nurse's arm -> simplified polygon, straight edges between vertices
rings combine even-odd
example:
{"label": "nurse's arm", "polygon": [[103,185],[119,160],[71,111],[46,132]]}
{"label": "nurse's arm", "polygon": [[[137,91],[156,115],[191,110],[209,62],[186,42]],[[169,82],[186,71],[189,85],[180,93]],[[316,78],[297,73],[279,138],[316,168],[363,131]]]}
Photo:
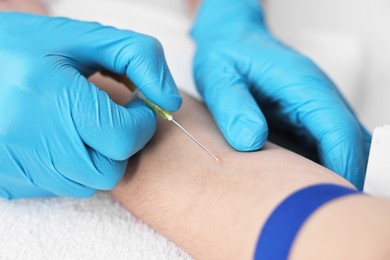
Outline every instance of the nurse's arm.
{"label": "nurse's arm", "polygon": [[[311,185],[323,183],[330,183],[352,187],[348,182],[332,172],[304,158],[270,143],[262,151],[250,153],[240,153],[233,150],[224,140],[205,107],[193,99],[186,97],[182,108],[175,116],[178,121],[220,158],[220,163],[215,161],[169,122],[161,121],[156,135],[143,151],[130,160],[125,178],[113,192],[114,197],[137,216],[156,230],[181,247],[196,259],[251,259],[261,229],[270,214],[276,206],[293,192]],[[308,220],[299,233],[292,249],[292,259],[377,259],[390,257],[388,243],[390,239],[390,205],[389,201],[358,195],[346,197],[331,202],[318,210]]]}

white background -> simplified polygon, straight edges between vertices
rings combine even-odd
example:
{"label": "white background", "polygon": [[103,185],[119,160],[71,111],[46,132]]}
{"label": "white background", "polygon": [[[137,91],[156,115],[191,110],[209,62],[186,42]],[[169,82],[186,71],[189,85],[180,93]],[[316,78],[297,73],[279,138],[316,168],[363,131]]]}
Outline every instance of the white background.
{"label": "white background", "polygon": [[[390,1],[386,0],[267,0],[266,8],[269,27],[277,36],[298,50],[314,59],[331,77],[347,97],[366,126],[371,130],[386,123],[390,122]],[[191,19],[184,7],[185,0],[85,0],[81,1],[71,0],[55,0],[50,2],[53,14],[67,16],[84,20],[93,20],[123,28],[131,29],[154,36],[161,40],[165,48],[167,59],[178,85],[190,92],[195,93],[192,80],[191,61],[193,53],[193,47],[187,32],[191,25]]]}
{"label": "white background", "polygon": [[[301,46],[300,51],[305,52],[304,47],[322,62],[326,63],[326,69],[338,82],[346,82],[346,85],[339,84],[341,89],[354,89],[354,93],[349,96],[362,119],[370,129],[385,123],[390,123],[390,1],[386,0],[269,0],[267,8],[268,14],[268,22],[275,33],[290,42],[299,44],[299,38],[317,33],[332,34],[336,35],[322,40],[326,47],[319,49],[317,53],[310,50],[310,46]],[[341,47],[334,43],[339,39]],[[330,52],[327,54],[321,53],[324,49]]]}

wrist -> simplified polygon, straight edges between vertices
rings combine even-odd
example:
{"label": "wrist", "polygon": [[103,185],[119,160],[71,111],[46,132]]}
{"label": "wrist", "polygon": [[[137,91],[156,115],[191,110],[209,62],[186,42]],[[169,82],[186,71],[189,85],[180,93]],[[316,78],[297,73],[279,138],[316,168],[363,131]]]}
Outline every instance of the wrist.
{"label": "wrist", "polygon": [[252,29],[257,28],[264,31],[266,27],[261,1],[259,0],[204,0],[199,3],[198,12],[191,33],[192,37],[196,40],[201,39],[206,37],[208,39],[211,37],[217,38],[226,34],[232,34],[245,30],[249,27]]}

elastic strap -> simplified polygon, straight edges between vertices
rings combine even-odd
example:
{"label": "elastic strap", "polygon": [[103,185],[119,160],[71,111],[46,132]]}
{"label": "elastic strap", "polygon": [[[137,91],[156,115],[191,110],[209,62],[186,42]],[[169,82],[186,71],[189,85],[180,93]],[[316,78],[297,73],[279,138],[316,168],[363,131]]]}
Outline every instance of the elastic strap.
{"label": "elastic strap", "polygon": [[275,260],[283,260],[287,259],[293,242],[297,234],[301,227],[311,214],[324,204],[341,197],[353,194],[361,194],[360,192],[342,186],[330,184],[320,184],[302,189],[294,193],[285,200],[275,209],[266,222],[258,240],[254,260],[266,260],[270,259]]}

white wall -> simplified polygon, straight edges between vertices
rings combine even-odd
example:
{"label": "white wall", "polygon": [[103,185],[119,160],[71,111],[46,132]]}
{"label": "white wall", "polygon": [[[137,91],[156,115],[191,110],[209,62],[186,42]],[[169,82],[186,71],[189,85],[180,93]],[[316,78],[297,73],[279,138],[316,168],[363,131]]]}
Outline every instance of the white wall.
{"label": "white wall", "polygon": [[[267,0],[267,7],[268,23],[275,34],[294,47],[314,59],[333,79],[346,95],[364,123],[371,130],[375,127],[390,122],[390,0]],[[187,32],[191,23],[184,13],[182,0],[49,0],[54,15],[67,16],[84,20],[93,20],[123,28],[127,28],[153,35],[160,39],[164,46],[168,62],[178,84],[191,93],[195,93],[191,76],[191,60],[193,52],[193,47],[188,37]]]}
{"label": "white wall", "polygon": [[[371,129],[384,123],[390,123],[390,0],[268,0],[267,8],[268,22],[273,32],[305,53],[305,46],[309,56],[319,56],[318,63],[323,64],[326,70],[339,84],[345,82],[340,88],[348,89],[343,92],[351,93],[347,90],[353,88],[359,95],[348,94],[350,99],[359,115],[366,125]],[[322,48],[334,54],[324,58],[316,51],[311,50],[314,32],[321,35],[317,39],[322,39]],[[355,80],[344,81],[336,72],[344,69],[344,75],[354,76]],[[341,63],[344,68],[339,68]],[[343,86],[349,84],[354,86]],[[333,58],[333,63],[329,60]]]}

